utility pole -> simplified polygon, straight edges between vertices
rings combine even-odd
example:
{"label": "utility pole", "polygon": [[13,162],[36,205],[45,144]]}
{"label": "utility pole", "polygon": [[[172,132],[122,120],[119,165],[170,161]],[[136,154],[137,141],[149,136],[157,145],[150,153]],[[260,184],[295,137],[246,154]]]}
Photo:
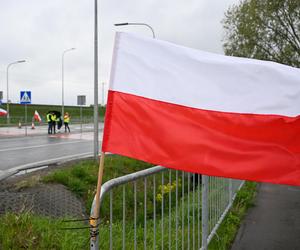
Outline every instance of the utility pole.
{"label": "utility pole", "polygon": [[98,161],[99,149],[99,141],[98,136],[99,138],[99,132],[98,105],[98,29],[97,10],[97,0],[95,0],[95,4],[94,29],[94,159]]}

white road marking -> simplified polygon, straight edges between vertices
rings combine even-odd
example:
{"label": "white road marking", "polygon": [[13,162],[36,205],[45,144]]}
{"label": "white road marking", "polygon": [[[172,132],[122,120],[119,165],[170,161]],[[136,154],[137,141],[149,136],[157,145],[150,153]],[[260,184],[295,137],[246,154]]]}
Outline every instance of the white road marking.
{"label": "white road marking", "polygon": [[79,140],[78,141],[64,142],[58,143],[44,144],[32,146],[22,147],[18,147],[2,149],[0,151],[1,152],[13,151],[20,150],[36,148],[52,146],[63,145],[67,144],[71,144],[78,143],[86,142],[88,141]]}

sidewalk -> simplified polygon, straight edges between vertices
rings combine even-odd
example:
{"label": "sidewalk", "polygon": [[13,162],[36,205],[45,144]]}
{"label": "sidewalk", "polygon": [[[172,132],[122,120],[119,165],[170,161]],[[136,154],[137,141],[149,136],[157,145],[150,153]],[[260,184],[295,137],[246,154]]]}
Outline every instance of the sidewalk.
{"label": "sidewalk", "polygon": [[282,185],[260,184],[254,207],[250,209],[239,230],[231,250],[296,250],[300,249],[300,187],[286,186]]}
{"label": "sidewalk", "polygon": [[[12,126],[10,127],[0,127],[0,138],[17,137],[21,137],[26,136],[26,130],[24,125],[20,129],[16,126]],[[39,126],[39,125],[32,129],[31,130],[31,126],[27,126],[27,136],[38,135],[47,135],[48,127],[47,125],[43,125]],[[81,125],[79,124],[71,124],[70,127],[72,133],[80,133],[81,131]],[[82,127],[82,131],[84,132],[93,131],[94,126],[92,125],[94,124],[83,124]],[[103,130],[103,123],[99,123],[99,128]],[[62,127],[61,131],[64,131],[64,127]]]}

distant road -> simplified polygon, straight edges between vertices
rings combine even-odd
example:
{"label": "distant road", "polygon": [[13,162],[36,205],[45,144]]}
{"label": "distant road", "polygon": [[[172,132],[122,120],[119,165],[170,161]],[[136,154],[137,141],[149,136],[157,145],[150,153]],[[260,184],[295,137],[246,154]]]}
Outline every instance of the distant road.
{"label": "distant road", "polygon": [[[44,125],[40,126],[35,126],[34,130],[28,124],[27,129],[23,124],[21,128],[19,128],[16,126],[5,127],[3,126],[0,127],[0,141],[1,143],[1,139],[5,138],[14,137],[21,137],[26,136],[26,132],[28,136],[39,135],[47,135],[47,132],[48,126]],[[78,133],[83,132],[88,132],[93,131],[93,124],[83,124],[82,126],[79,124],[71,124],[70,126],[72,134],[74,132]],[[103,123],[98,124],[101,130],[103,127]],[[64,131],[64,127],[61,128],[62,132]]]}
{"label": "distant road", "polygon": [[[18,137],[0,139],[0,173],[6,171],[24,166],[29,166],[38,163],[42,163],[51,160],[57,161],[57,162],[71,158],[90,155],[93,155],[93,132],[86,132],[84,133],[64,133],[53,135],[38,136]],[[98,138],[102,140],[102,131]]]}

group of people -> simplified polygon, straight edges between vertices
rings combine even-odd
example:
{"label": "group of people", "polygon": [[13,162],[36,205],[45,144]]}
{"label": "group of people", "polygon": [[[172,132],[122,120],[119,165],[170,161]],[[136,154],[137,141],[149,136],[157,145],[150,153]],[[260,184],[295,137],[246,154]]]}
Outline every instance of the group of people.
{"label": "group of people", "polygon": [[63,121],[61,115],[56,112],[48,112],[46,116],[48,124],[48,134],[56,134],[56,125],[57,127],[57,131],[59,132],[61,128],[63,123],[64,123],[65,129],[65,134],[68,130],[69,134],[70,132],[69,124],[70,120],[70,116],[68,112],[65,113],[63,119]]}

